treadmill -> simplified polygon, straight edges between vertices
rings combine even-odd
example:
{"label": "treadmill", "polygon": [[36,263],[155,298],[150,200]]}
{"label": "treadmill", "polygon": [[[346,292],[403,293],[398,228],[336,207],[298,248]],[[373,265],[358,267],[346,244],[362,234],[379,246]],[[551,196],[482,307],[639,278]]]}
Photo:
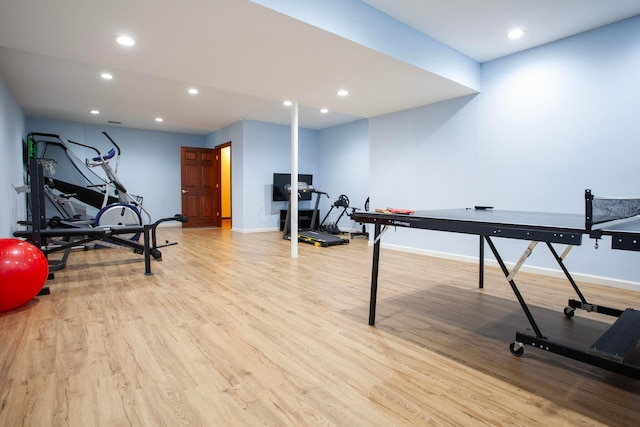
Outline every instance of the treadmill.
{"label": "treadmill", "polygon": [[[335,235],[321,232],[313,228],[317,223],[317,219],[320,197],[324,192],[318,191],[314,186],[304,182],[298,182],[298,198],[304,193],[315,193],[316,199],[311,221],[311,229],[298,229],[298,241],[315,245],[316,246],[324,247],[347,244],[351,241]],[[289,199],[288,206],[283,233],[283,239],[291,240],[291,207],[292,203],[291,184],[286,184],[285,188],[289,193]]]}

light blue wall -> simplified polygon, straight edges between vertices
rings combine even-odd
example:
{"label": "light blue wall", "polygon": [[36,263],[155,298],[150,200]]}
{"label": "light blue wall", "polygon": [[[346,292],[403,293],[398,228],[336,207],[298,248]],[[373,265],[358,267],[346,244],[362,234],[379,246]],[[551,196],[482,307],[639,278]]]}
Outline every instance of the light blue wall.
{"label": "light blue wall", "polygon": [[[96,147],[102,152],[107,152],[112,146],[100,132],[106,131],[121,148],[122,154],[119,165],[118,176],[129,193],[144,197],[144,206],[150,213],[153,220],[172,216],[182,211],[181,203],[180,146],[205,147],[205,136],[143,130],[110,126],[100,126],[54,120],[47,120],[28,118],[26,131],[58,134],[65,141],[69,139]],[[81,160],[94,154],[70,145]]]}
{"label": "light blue wall", "polygon": [[[291,127],[247,120],[230,125],[207,136],[205,145],[211,148],[231,141],[232,165],[232,222],[234,230],[249,231],[275,230],[279,227],[280,209],[287,209],[287,202],[272,202],[272,187],[273,173],[289,173],[291,161],[290,153]],[[361,120],[356,122],[319,131],[304,129],[299,129],[299,172],[313,174],[315,187],[330,194],[331,198],[321,197],[320,211],[323,216],[340,194],[346,194],[358,207],[362,207],[368,195],[368,120]],[[346,229],[352,228],[352,222],[346,217],[339,223]],[[310,208],[315,201],[302,201],[298,206],[303,209]]]}
{"label": "light blue wall", "polygon": [[[584,213],[584,189],[591,188],[596,195],[619,196],[638,196],[637,158],[640,153],[640,85],[637,80],[640,75],[640,16],[622,22],[484,64],[481,94],[458,99],[372,119],[370,124],[371,180],[372,207],[388,206],[419,209],[465,207],[482,204],[504,209]],[[640,282],[637,253],[610,250],[608,240],[596,251],[591,240],[587,239],[566,259],[569,270],[584,274]],[[385,234],[386,243],[408,247],[477,257],[477,238],[448,233],[420,232],[399,229]],[[557,269],[555,262],[544,248],[538,248],[526,264]],[[524,242],[500,241],[508,261],[516,261],[524,248]]]}
{"label": "light blue wall", "polygon": [[0,237],[12,237],[12,233],[18,229],[17,221],[26,219],[26,207],[24,194],[20,195],[14,191],[12,185],[18,187],[22,186],[24,182],[23,169],[22,141],[25,127],[25,117],[15,97],[1,75],[0,77],[0,151],[3,155],[0,155]]}
{"label": "light blue wall", "polygon": [[[272,202],[272,195],[273,173],[289,173],[291,169],[290,145],[291,141],[291,127],[287,126],[247,120],[242,122],[243,136],[241,143],[240,163],[242,168],[242,179],[240,193],[242,208],[239,212],[236,204],[238,184],[234,182],[232,198],[233,210],[233,227],[247,231],[275,230],[279,227],[280,210],[288,208],[286,202]],[[314,181],[319,173],[317,158],[318,154],[318,131],[300,128],[298,135],[299,145],[298,151],[299,173],[314,174]],[[233,157],[232,169],[236,169],[238,156],[234,152]],[[298,206],[302,209],[309,208],[309,202],[304,201]],[[232,153],[236,145],[232,141]],[[242,215],[237,219],[236,214]]]}
{"label": "light blue wall", "polygon": [[[366,199],[369,195],[369,120],[365,119],[343,125],[325,129],[319,131],[318,158],[318,164],[320,172],[317,184],[318,188],[328,193],[330,198],[323,197],[320,208],[323,217],[341,194],[347,195],[351,206],[362,210]],[[338,224],[341,230],[346,231],[361,227],[348,218],[349,209]],[[327,223],[335,223],[342,209],[335,208],[327,219]]]}
{"label": "light blue wall", "polygon": [[242,213],[244,210],[243,185],[244,180],[243,175],[245,169],[242,161],[243,155],[243,122],[239,121],[206,136],[205,141],[206,148],[214,148],[224,143],[231,142],[231,202],[232,206],[231,213],[232,216],[231,221],[233,229],[241,229],[243,224],[243,217]]}

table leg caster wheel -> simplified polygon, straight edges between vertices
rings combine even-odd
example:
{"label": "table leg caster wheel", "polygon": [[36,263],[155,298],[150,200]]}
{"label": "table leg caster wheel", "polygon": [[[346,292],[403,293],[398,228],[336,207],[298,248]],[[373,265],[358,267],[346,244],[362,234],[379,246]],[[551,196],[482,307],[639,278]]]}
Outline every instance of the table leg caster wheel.
{"label": "table leg caster wheel", "polygon": [[515,356],[519,357],[523,355],[524,351],[524,344],[523,344],[519,342],[514,342],[510,344],[509,348],[511,353]]}

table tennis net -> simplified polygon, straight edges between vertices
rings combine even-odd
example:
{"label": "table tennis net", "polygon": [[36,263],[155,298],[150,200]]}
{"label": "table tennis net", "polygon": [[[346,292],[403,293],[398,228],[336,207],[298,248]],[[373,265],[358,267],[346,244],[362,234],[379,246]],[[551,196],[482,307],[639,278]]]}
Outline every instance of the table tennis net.
{"label": "table tennis net", "polygon": [[593,196],[591,203],[592,207],[591,222],[593,224],[597,224],[622,219],[629,218],[640,214],[640,199],[636,198],[613,198]]}

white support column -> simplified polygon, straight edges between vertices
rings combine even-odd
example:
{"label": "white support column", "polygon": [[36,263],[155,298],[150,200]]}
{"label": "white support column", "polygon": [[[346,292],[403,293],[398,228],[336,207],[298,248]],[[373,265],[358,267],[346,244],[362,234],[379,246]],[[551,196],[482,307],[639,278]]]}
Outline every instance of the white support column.
{"label": "white support column", "polygon": [[298,150],[298,101],[293,101],[291,108],[291,192],[290,196],[291,204],[290,240],[291,244],[291,258],[298,258],[298,228],[299,224],[298,219]]}

